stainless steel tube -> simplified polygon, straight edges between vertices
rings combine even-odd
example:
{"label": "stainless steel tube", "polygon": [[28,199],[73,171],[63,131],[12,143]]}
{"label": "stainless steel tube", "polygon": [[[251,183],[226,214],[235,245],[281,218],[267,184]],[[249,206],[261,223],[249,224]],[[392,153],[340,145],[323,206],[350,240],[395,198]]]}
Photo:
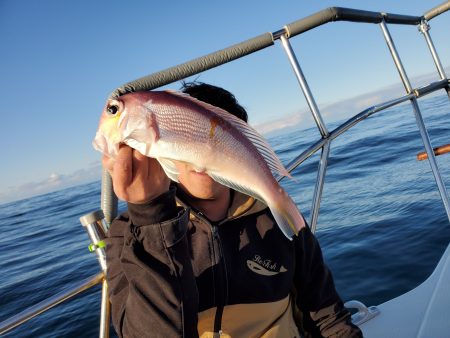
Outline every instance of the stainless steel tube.
{"label": "stainless steel tube", "polygon": [[423,142],[429,161],[432,171],[436,181],[441,198],[443,202],[446,213],[449,221],[450,221],[450,204],[447,190],[444,183],[439,170],[431,143],[418,105],[416,97],[411,100],[416,120]]}
{"label": "stainless steel tube", "polygon": [[[80,217],[80,222],[86,229],[89,235],[92,244],[89,246],[91,251],[95,251],[100,265],[104,273],[106,274],[107,269],[105,248],[104,250],[105,243],[104,243],[106,223],[102,210],[99,210]],[[109,338],[109,332],[110,304],[108,293],[108,286],[105,279],[102,284],[101,313],[100,319],[99,338]]]}
{"label": "stainless steel tube", "polygon": [[325,176],[328,163],[329,154],[330,152],[331,140],[328,139],[324,144],[322,148],[322,152],[321,157],[319,163],[316,184],[314,192],[313,201],[311,211],[311,216],[310,227],[312,232],[315,233],[317,225],[323,189]]}
{"label": "stainless steel tube", "polygon": [[317,126],[321,134],[324,138],[328,137],[329,133],[323,120],[308,84],[301,69],[297,59],[288,39],[283,35],[281,35],[280,38],[284,49],[288,57],[294,72],[300,85],[307,102]]}
{"label": "stainless steel tube", "polygon": [[107,267],[106,264],[106,256],[103,239],[106,237],[105,232],[106,222],[102,210],[97,210],[99,211],[92,212],[81,217],[80,218],[80,222],[88,233],[89,237],[91,241],[90,250],[96,253],[99,263],[103,271],[106,272]]}
{"label": "stainless steel tube", "polygon": [[378,23],[384,19],[389,23],[408,25],[416,25],[420,23],[421,17],[419,16],[397,15],[399,14],[373,12],[341,7],[331,7],[291,23],[285,26],[286,31],[289,38],[330,22],[341,21],[369,23]]}
{"label": "stainless steel tube", "polygon": [[109,332],[110,308],[111,306],[109,301],[108,286],[107,281],[103,279],[102,288],[101,308],[100,319],[100,323],[99,338],[109,338]]}
{"label": "stainless steel tube", "polygon": [[445,72],[438,55],[430,35],[429,32],[430,27],[426,21],[422,21],[422,22],[419,26],[419,31],[423,34],[436,66],[438,72],[441,79],[445,79],[447,78]]}
{"label": "stainless steel tube", "polygon": [[[333,130],[328,137],[329,140],[333,140],[360,122],[374,114],[412,99],[415,95],[420,96],[424,96],[444,87],[445,82],[435,82],[421,88],[415,89],[413,93],[408,94],[399,98],[384,102],[366,109],[351,118]],[[299,155],[286,166],[287,170],[291,172],[302,163],[311,156],[323,147],[327,139],[320,139]]]}
{"label": "stainless steel tube", "polygon": [[354,116],[339,126],[331,132],[328,139],[321,139],[312,145],[293,160],[286,166],[287,170],[290,172],[323,147],[327,140],[333,140],[343,133],[367,118],[373,114],[379,112],[396,105],[404,102],[410,99],[415,96],[412,94],[408,94],[408,95],[371,107],[365,110]]}
{"label": "stainless steel tube", "polygon": [[[449,221],[450,221],[450,204],[448,194],[445,185],[441,176],[427,130],[424,123],[416,97],[415,96],[410,99],[412,105],[416,120],[426,152],[428,156],[429,162],[438,187],[439,192]],[[404,68],[402,64],[394,43],[387,27],[383,20],[380,25],[391,54],[402,81],[408,94],[412,92],[411,85]]]}
{"label": "stainless steel tube", "polygon": [[393,41],[389,31],[386,24],[384,20],[380,22],[380,26],[382,30],[384,36],[392,57],[393,57],[394,62],[401,78],[403,84],[408,94],[411,93],[412,89],[411,85],[404,68]]}
{"label": "stainless steel tube", "polygon": [[[423,20],[419,26],[419,31],[423,34],[435,64],[440,77],[442,80],[447,79],[445,72],[432,40],[430,35],[429,32],[430,27],[428,23],[424,20]],[[450,87],[447,85],[445,88],[448,95],[450,99]]]}
{"label": "stainless steel tube", "polygon": [[90,288],[95,285],[99,284],[104,278],[104,273],[102,272],[85,280],[77,284],[73,287],[67,290],[61,292],[48,299],[41,302],[29,308],[6,320],[0,323],[0,335],[1,335],[24,323],[42,313],[86,290]]}

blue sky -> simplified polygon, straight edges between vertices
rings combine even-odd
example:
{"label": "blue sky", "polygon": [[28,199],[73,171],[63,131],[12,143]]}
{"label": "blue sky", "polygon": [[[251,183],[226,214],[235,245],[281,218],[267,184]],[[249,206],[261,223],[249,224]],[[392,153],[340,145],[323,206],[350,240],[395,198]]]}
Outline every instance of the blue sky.
{"label": "blue sky", "polygon": [[[347,7],[377,11],[418,15],[439,4],[442,0],[388,1],[337,0],[309,1],[288,0],[272,1],[122,1],[0,0],[0,30],[2,37],[0,72],[1,110],[2,122],[0,126],[1,156],[0,203],[21,198],[96,179],[99,174],[100,155],[91,146],[103,105],[110,92],[124,83],[256,36],[265,32],[274,32],[289,23],[331,6]],[[359,97],[361,103],[373,104],[373,98],[390,98],[401,94],[401,87],[392,85],[400,82],[378,25],[366,24],[332,23],[295,38],[291,41],[320,108],[330,122],[356,113],[360,104],[345,104],[351,97]],[[300,121],[300,128],[309,127],[311,122],[306,115],[306,104],[279,43],[272,47],[244,59],[235,61],[224,67],[200,74],[198,80],[215,84],[231,90],[250,113],[250,123],[265,131],[269,120],[271,127]],[[390,25],[390,29],[407,71],[416,86],[433,78],[425,75],[436,73],[423,38],[414,26],[402,27]],[[431,35],[445,67],[450,66],[450,12],[431,21]],[[170,87],[178,90],[179,83]]]}

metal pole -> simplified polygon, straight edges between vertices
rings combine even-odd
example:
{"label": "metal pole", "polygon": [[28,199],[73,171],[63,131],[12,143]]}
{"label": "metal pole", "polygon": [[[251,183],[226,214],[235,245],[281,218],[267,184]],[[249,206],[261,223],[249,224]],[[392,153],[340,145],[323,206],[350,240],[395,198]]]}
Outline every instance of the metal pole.
{"label": "metal pole", "polygon": [[80,222],[86,230],[92,243],[89,247],[90,251],[95,252],[97,256],[100,266],[105,273],[107,268],[106,261],[106,254],[104,248],[104,238],[106,237],[104,228],[106,227],[105,222],[104,215],[101,209],[90,213],[80,217]]}
{"label": "metal pole", "polygon": [[312,232],[315,233],[316,229],[322,195],[324,183],[324,179],[326,172],[328,159],[330,151],[331,140],[327,140],[323,146],[322,151],[321,157],[319,162],[318,171],[312,206],[310,226]]}
{"label": "metal pole", "polygon": [[100,326],[99,337],[102,338],[109,338],[109,327],[110,309],[110,305],[108,291],[108,285],[106,279],[104,279],[102,285],[101,311],[100,316]]}
{"label": "metal pole", "polygon": [[441,79],[446,79],[446,77],[445,72],[438,55],[437,54],[436,50],[430,35],[429,33],[430,27],[428,23],[424,20],[418,27],[420,32],[422,33],[425,38],[426,42],[431,53],[437,69]]}
{"label": "metal pole", "polygon": [[[419,30],[423,35],[430,51],[438,72],[440,77],[442,80],[447,79],[444,69],[438,55],[430,35],[429,33],[430,27],[426,20],[423,20],[419,26],[418,27]],[[446,88],[445,88],[450,99],[450,88],[448,85]]]}
{"label": "metal pole", "polygon": [[389,31],[386,24],[384,20],[380,22],[380,26],[381,28],[387,44],[392,56],[397,69],[401,78],[403,84],[408,94],[412,92],[412,88],[402,63],[395,46]]}
{"label": "metal pole", "polygon": [[[102,210],[99,210],[80,217],[80,222],[86,229],[92,242],[88,249],[96,252],[99,263],[106,277],[107,266],[106,262],[105,243],[104,243],[106,223]],[[100,321],[99,338],[109,338],[109,332],[110,304],[108,294],[108,287],[105,279],[102,284],[101,312]]]}
{"label": "metal pole", "polygon": [[301,69],[297,59],[288,39],[285,35],[281,35],[280,38],[284,49],[288,57],[295,74],[303,92],[314,119],[321,134],[324,139],[328,137],[329,133],[323,120],[308,84]]}
{"label": "metal pole", "polygon": [[[442,199],[447,216],[450,222],[450,205],[449,198],[436,161],[434,153],[426,127],[424,123],[416,97],[412,97],[410,100],[413,108],[416,120],[429,161],[432,171],[436,181],[441,198]],[[394,61],[403,83],[408,94],[412,92],[412,88],[393,41],[388,29],[384,21],[381,21],[380,25],[386,41]]]}
{"label": "metal pole", "polygon": [[432,171],[434,175],[445,209],[447,216],[450,222],[450,204],[448,194],[437,164],[432,145],[431,144],[427,130],[425,125],[416,99],[415,98],[410,101],[412,102],[417,124],[422,138]]}
{"label": "metal pole", "polygon": [[16,327],[22,324],[55,306],[96,285],[100,283],[104,278],[104,274],[105,273],[101,272],[96,275],[89,278],[75,285],[75,286],[68,290],[63,291],[46,300],[43,301],[27,309],[0,323],[0,335],[2,335]]}
{"label": "metal pole", "polygon": [[[372,115],[379,112],[404,102],[410,99],[414,94],[409,94],[404,96],[369,108],[357,114],[339,126],[331,132],[329,138],[325,139],[322,138],[313,144],[293,160],[286,166],[288,172],[291,172],[302,163],[311,156],[324,146],[325,143],[329,140],[333,140],[351,128],[367,118]],[[282,180],[285,176],[281,177]]]}

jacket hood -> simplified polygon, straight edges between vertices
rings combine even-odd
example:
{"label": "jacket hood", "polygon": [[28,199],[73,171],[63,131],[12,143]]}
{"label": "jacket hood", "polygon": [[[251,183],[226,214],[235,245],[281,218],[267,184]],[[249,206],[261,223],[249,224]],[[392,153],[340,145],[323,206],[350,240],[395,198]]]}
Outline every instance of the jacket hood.
{"label": "jacket hood", "polygon": [[231,190],[232,196],[232,201],[230,206],[228,210],[227,217],[228,219],[241,217],[241,216],[253,214],[262,211],[268,207],[263,203],[250,196],[244,194],[237,191]]}

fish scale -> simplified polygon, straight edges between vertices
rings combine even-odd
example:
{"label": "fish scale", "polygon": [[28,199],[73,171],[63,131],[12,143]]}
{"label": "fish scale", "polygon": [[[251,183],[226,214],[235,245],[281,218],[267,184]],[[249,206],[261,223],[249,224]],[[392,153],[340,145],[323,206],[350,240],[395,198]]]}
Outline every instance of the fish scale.
{"label": "fish scale", "polygon": [[187,114],[183,114],[183,111],[176,109],[169,109],[165,106],[159,105],[155,105],[155,110],[160,130],[164,135],[169,135],[174,132],[179,132],[183,133],[188,132],[186,136],[192,139],[199,140],[207,140],[208,138],[210,127],[203,123],[199,123],[199,120],[193,115]]}

